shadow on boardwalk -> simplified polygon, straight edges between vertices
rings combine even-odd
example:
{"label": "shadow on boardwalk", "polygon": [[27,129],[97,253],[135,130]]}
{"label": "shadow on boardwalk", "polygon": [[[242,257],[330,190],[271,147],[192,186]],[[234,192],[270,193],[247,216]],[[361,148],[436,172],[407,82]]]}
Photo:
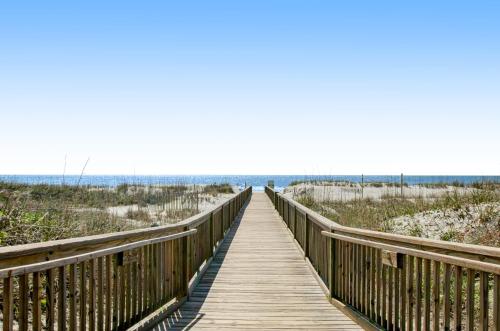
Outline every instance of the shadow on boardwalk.
{"label": "shadow on boardwalk", "polygon": [[[226,256],[237,231],[241,223],[241,220],[245,210],[248,206],[248,201],[242,208],[239,214],[224,239],[220,248],[211,264],[193,292],[197,305],[193,305],[191,309],[186,309],[186,304],[172,314],[153,328],[154,331],[178,330],[189,330],[195,326],[198,321],[202,320],[205,315],[200,309],[208,296]],[[187,303],[194,302],[193,301],[193,296],[191,296]],[[211,275],[210,279],[208,279],[207,275]]]}

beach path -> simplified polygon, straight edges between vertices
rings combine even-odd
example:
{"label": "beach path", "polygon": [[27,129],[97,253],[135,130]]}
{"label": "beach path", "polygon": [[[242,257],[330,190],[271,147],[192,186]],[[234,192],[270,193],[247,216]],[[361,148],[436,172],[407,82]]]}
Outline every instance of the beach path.
{"label": "beach path", "polygon": [[188,299],[179,309],[155,326],[153,330],[186,330],[255,329],[262,330],[271,329],[304,330],[308,329],[323,330],[361,330],[362,328],[329,302],[317,282],[290,234],[268,197],[263,193],[255,192],[250,201],[231,228],[213,261]]}

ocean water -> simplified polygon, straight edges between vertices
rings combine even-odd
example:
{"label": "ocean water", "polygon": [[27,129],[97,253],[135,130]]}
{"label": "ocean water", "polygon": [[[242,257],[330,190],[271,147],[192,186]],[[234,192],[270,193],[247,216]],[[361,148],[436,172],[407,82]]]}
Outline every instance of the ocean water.
{"label": "ocean water", "polygon": [[[276,189],[281,190],[293,181],[300,180],[340,180],[354,182],[361,182],[362,176],[352,175],[316,175],[312,176],[296,175],[160,175],[156,176],[106,175],[67,175],[63,177],[62,175],[0,175],[0,181],[33,184],[45,184],[58,185],[62,184],[73,185],[116,186],[122,183],[151,185],[158,184],[201,184],[228,183],[242,188],[246,186],[252,186],[255,191],[262,191],[269,180],[273,180]],[[488,181],[500,182],[500,176],[432,176],[404,175],[404,183],[411,185],[430,183],[449,183],[458,182],[466,184]],[[364,175],[364,182],[379,182],[400,183],[400,175]]]}

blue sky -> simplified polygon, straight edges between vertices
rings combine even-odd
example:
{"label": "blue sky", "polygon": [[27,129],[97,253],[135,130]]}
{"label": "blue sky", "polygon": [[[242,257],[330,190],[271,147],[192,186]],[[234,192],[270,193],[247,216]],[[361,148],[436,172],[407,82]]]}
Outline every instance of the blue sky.
{"label": "blue sky", "polygon": [[383,174],[499,174],[500,163],[500,1],[203,1],[3,1],[0,6],[0,174],[60,174],[67,158],[67,173],[78,173],[89,156],[88,174]]}

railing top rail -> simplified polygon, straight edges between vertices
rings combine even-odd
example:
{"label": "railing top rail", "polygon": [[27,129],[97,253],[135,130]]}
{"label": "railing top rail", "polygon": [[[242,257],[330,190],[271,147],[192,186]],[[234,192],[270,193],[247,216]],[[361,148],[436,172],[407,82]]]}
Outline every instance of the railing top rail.
{"label": "railing top rail", "polygon": [[62,266],[78,263],[89,260],[138,248],[148,245],[174,240],[195,234],[198,231],[195,229],[189,230],[173,234],[152,239],[148,239],[122,245],[116,247],[108,248],[78,255],[53,260],[6,268],[0,270],[0,278],[16,276],[29,273],[42,271]]}
{"label": "railing top rail", "polygon": [[340,232],[347,235],[369,237],[375,241],[382,241],[397,242],[403,245],[411,245],[418,249],[427,250],[436,250],[454,252],[469,255],[475,255],[477,259],[482,260],[487,256],[496,260],[500,259],[500,248],[478,245],[452,242],[394,234],[345,226],[339,224],[306,207],[292,199],[266,186],[265,189],[276,194],[288,203],[296,207],[300,212],[308,215],[308,219],[321,226],[325,230],[336,232]]}
{"label": "railing top rail", "polygon": [[[162,235],[179,232],[192,227],[195,227],[209,219],[210,214],[217,212],[230,203],[235,199],[251,190],[250,186],[209,210],[190,217],[178,223],[148,228],[119,232],[58,240],[37,243],[0,247],[0,268],[5,266],[2,261],[24,256],[44,254],[52,255],[56,252],[68,252],[66,256],[70,255],[73,250],[78,250],[84,247],[95,247],[96,250],[117,243],[125,241],[129,242],[133,240],[141,240],[149,238],[154,238]],[[76,255],[80,253],[75,253],[71,255]]]}
{"label": "railing top rail", "polygon": [[353,243],[396,252],[418,257],[452,264],[467,268],[471,268],[498,274],[500,274],[500,265],[498,264],[491,263],[474,260],[432,252],[424,251],[421,250],[383,243],[371,240],[362,239],[338,234],[334,232],[322,231],[321,234],[327,237],[333,238]]}

